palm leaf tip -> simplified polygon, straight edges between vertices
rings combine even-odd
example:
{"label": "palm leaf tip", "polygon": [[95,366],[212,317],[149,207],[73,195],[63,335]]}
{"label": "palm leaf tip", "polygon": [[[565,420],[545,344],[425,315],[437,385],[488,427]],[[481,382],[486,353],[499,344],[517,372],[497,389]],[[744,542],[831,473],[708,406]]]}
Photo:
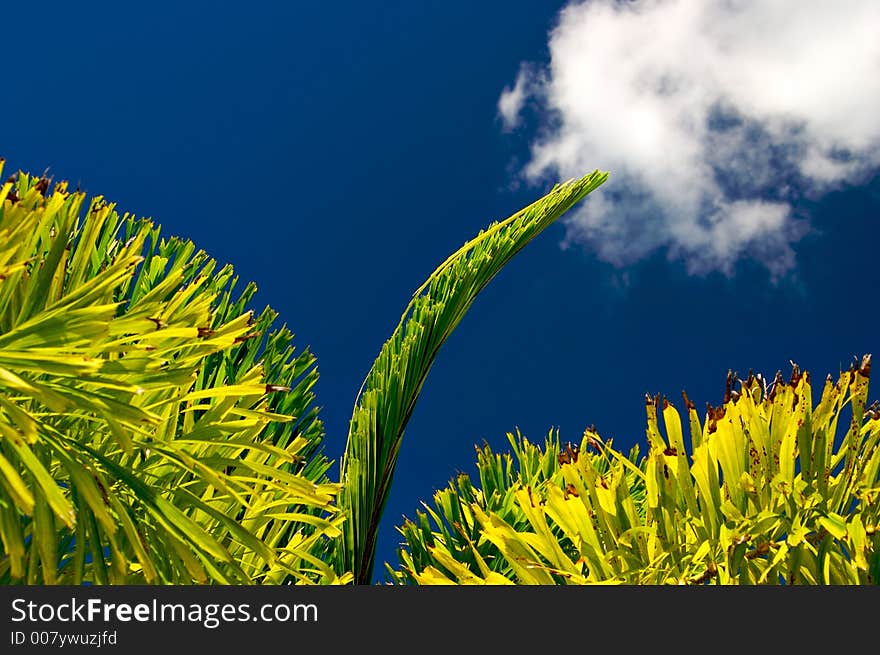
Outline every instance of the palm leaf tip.
{"label": "palm leaf tip", "polygon": [[352,571],[357,583],[369,583],[373,568],[378,526],[387,499],[403,433],[428,372],[440,348],[461,320],[479,293],[504,266],[530,241],[607,179],[608,173],[596,171],[591,174],[556,185],[547,195],[505,220],[492,224],[444,261],[415,293],[390,338],[383,346],[360,390],[351,419],[348,439],[341,466],[342,491],[340,503],[347,517],[343,537],[333,559],[338,571]]}

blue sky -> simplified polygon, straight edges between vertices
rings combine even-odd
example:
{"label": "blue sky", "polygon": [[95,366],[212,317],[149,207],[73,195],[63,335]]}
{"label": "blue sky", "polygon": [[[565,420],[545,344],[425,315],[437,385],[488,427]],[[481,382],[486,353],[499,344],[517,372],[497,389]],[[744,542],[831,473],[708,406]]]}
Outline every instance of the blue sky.
{"label": "blue sky", "polygon": [[865,119],[877,105],[877,50],[857,35],[880,25],[873,3],[850,2],[851,24],[809,12],[773,16],[749,3],[656,3],[589,3],[564,9],[566,2],[387,2],[379,3],[186,3],[154,2],[137,9],[110,2],[60,8],[44,3],[40,18],[4,37],[7,77],[0,112],[0,151],[9,168],[51,173],[161,223],[165,234],[185,236],[259,285],[258,305],[269,304],[318,357],[321,379],[316,391],[328,432],[327,454],[339,460],[355,393],[412,292],[442,260],[493,219],[503,218],[543,194],[555,180],[601,168],[612,173],[602,192],[565,223],[553,226],[515,259],[486,290],[439,355],[406,433],[380,539],[378,561],[394,559],[395,525],[458,471],[473,472],[475,442],[505,449],[505,433],[518,427],[535,441],[557,426],[564,439],[577,440],[590,423],[621,447],[644,441],[644,393],[663,393],[677,400],[683,387],[700,406],[721,401],[726,370],[788,371],[790,359],[819,376],[847,367],[854,355],[879,351],[875,225],[880,211],[877,128]]}

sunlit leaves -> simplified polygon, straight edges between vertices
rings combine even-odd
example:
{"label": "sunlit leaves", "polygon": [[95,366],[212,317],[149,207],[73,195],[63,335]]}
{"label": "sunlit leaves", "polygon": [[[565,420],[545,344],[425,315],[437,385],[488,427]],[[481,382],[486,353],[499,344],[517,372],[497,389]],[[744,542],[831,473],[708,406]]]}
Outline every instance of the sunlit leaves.
{"label": "sunlit leaves", "polygon": [[346,582],[315,558],[340,531],[342,517],[333,505],[339,487],[325,478],[329,462],[319,453],[323,432],[311,394],[317,375],[312,354],[294,352],[287,328],[271,329],[277,314],[267,309],[256,318],[247,306],[255,290],[252,284],[234,295],[236,280],[230,267],[221,267],[187,240],[160,238],[157,225],[119,213],[100,196],[86,205],[85,195],[22,173],[0,188],[0,581],[38,583],[225,583]]}
{"label": "sunlit leaves", "polygon": [[[540,448],[521,438],[511,438],[512,456],[494,455],[488,447],[477,451],[481,490],[462,475],[434,496],[434,503],[399,529],[405,540],[398,569],[388,568],[393,580],[404,583],[490,583],[490,574],[520,584],[624,583],[629,584],[877,584],[880,571],[880,415],[876,404],[866,408],[871,357],[867,356],[834,381],[826,380],[819,402],[814,407],[809,376],[795,367],[790,382],[777,375],[771,385],[753,374],[744,380],[728,379],[726,400],[720,408],[709,408],[702,424],[685,396],[691,435],[690,455],[686,450],[679,411],[665,399],[647,398],[648,455],[638,459],[636,450],[625,457],[588,430],[578,447],[561,447],[555,434]],[[552,467],[535,477],[535,460]]]}

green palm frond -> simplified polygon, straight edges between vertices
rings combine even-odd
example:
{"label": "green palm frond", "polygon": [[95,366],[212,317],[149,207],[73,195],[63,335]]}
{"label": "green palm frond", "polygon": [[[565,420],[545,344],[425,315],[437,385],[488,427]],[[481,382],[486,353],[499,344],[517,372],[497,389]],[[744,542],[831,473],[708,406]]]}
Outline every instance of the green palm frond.
{"label": "green palm frond", "polygon": [[548,195],[504,221],[493,224],[447,259],[415,293],[390,339],[385,343],[364,382],[355,404],[341,468],[342,490],[339,503],[347,518],[343,528],[343,538],[333,556],[337,572],[351,571],[358,583],[369,583],[372,572],[379,522],[389,491],[402,437],[428,372],[440,348],[466,313],[477,295],[515,254],[566,211],[605,181],[608,174],[597,172],[555,187]]}
{"label": "green palm frond", "polygon": [[326,539],[340,535],[341,517],[333,505],[339,487],[325,478],[329,463],[319,450],[323,434],[311,390],[318,376],[309,352],[295,353],[286,327],[269,332],[276,315],[268,309],[257,318],[245,308],[255,290],[251,284],[237,298],[233,293],[236,280],[230,267],[221,267],[187,240],[160,239],[158,226],[120,214],[102,198],[94,198],[83,213],[85,194],[67,192],[66,185],[21,175],[0,187],[0,540],[0,581],[36,583],[137,583],[345,581],[313,556]]}
{"label": "green palm frond", "polygon": [[685,398],[691,440],[686,446],[680,414],[666,399],[647,398],[648,455],[639,459],[637,449],[624,456],[589,430],[579,447],[559,448],[558,437],[549,438],[543,450],[522,439],[511,439],[514,457],[493,455],[486,447],[477,454],[481,488],[474,488],[464,475],[435,495],[433,504],[399,529],[405,540],[398,569],[388,568],[394,582],[413,584],[580,584],[603,583],[648,584],[877,584],[880,575],[880,404],[866,407],[871,357],[866,356],[861,364],[824,383],[820,401],[814,407],[809,376],[795,368],[790,382],[778,375],[771,385],[751,374],[735,391],[735,377],[729,375],[724,405],[709,410],[702,424],[693,405]]}
{"label": "green palm frond", "polygon": [[[532,504],[544,505],[547,494],[567,500],[578,492],[564,474],[565,465],[580,463],[591,468],[590,474],[600,479],[622,464],[609,457],[608,446],[603,446],[602,455],[591,456],[588,450],[598,448],[598,434],[589,429],[579,444],[560,444],[558,431],[550,432],[542,447],[532,443],[518,432],[506,435],[512,452],[497,454],[487,445],[477,449],[478,487],[467,474],[460,474],[445,488],[435,492],[432,505],[424,504],[424,511],[417,511],[415,521],[408,520],[399,528],[407,548],[399,551],[401,566],[397,570],[386,564],[387,571],[394,582],[410,584],[450,583],[505,584],[529,582],[546,585],[560,582],[562,578],[545,568],[535,572],[519,571],[519,557],[505,554],[506,542],[487,538],[487,523],[507,526],[515,535],[532,533],[535,517],[521,505],[526,496],[531,498],[527,506],[532,512]],[[646,492],[643,478],[638,472],[639,449],[636,445],[626,457],[627,465],[620,476],[621,492],[629,497],[635,517],[643,517]],[[576,561],[580,556],[578,542],[556,523],[546,522],[541,532],[553,550],[558,548],[569,561]]]}

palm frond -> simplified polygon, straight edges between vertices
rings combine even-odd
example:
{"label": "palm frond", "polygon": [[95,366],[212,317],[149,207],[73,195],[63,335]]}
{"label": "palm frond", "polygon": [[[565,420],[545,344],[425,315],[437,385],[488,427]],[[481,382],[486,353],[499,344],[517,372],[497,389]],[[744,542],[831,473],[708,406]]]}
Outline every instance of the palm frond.
{"label": "palm frond", "polygon": [[336,571],[352,571],[358,583],[368,583],[372,574],[378,525],[389,491],[402,437],[428,372],[440,348],[464,316],[477,295],[516,253],[566,211],[605,181],[608,174],[597,172],[555,187],[548,195],[504,221],[493,224],[447,259],[414,294],[391,337],[383,346],[365,380],[356,400],[341,468],[340,507],[347,517],[343,530],[343,538],[334,556]]}
{"label": "palm frond", "polygon": [[66,185],[22,174],[0,187],[0,541],[0,581],[36,583],[139,583],[345,581],[314,562],[312,553],[325,540],[339,534],[341,519],[333,504],[339,487],[325,477],[330,464],[319,450],[323,434],[311,390],[318,376],[310,352],[294,353],[287,328],[271,330],[276,314],[267,308],[256,320],[246,306],[255,291],[252,284],[236,296],[232,267],[220,267],[189,241],[159,238],[160,229],[149,221],[118,214],[114,205],[97,196],[85,207],[84,193],[68,193]]}
{"label": "palm frond", "polygon": [[[814,407],[809,375],[795,368],[789,382],[778,375],[771,385],[752,374],[735,389],[736,376],[728,376],[725,404],[709,409],[702,424],[692,403],[684,396],[691,438],[686,445],[679,411],[666,399],[647,398],[648,456],[622,455],[589,430],[578,448],[560,449],[556,436],[541,450],[522,439],[510,440],[519,469],[511,473],[512,458],[481,450],[477,456],[482,488],[474,488],[465,475],[435,495],[433,504],[399,529],[405,540],[398,569],[387,568],[393,581],[408,584],[581,584],[604,583],[647,584],[877,584],[880,571],[880,404],[866,407],[871,357],[867,356],[856,366],[825,382],[820,401]],[[839,425],[845,409],[850,416],[846,425]]]}

